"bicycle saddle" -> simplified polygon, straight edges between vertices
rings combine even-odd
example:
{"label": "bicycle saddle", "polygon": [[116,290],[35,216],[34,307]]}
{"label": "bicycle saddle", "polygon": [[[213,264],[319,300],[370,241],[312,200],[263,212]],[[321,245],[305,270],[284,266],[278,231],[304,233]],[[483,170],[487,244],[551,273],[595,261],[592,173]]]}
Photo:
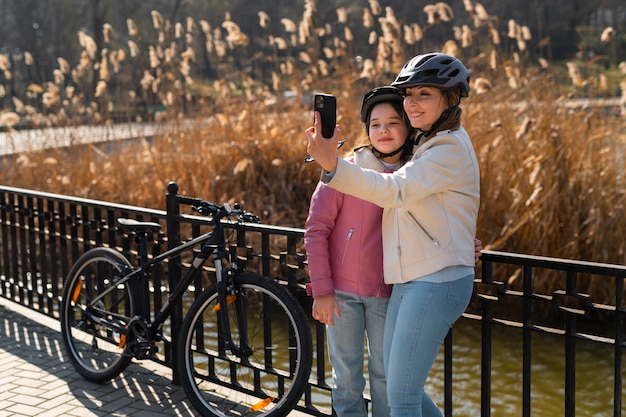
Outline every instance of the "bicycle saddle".
{"label": "bicycle saddle", "polygon": [[125,218],[118,218],[117,220],[119,225],[122,229],[136,232],[143,231],[157,231],[161,229],[161,225],[155,222],[139,221],[133,219]]}

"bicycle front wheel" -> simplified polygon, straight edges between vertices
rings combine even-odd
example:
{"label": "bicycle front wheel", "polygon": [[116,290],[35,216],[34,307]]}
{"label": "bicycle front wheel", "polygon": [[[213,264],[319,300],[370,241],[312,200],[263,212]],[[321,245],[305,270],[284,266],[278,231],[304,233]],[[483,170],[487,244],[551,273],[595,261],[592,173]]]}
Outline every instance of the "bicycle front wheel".
{"label": "bicycle front wheel", "polygon": [[[311,333],[307,317],[297,300],[281,285],[265,277],[249,273],[239,273],[233,279],[232,288],[229,288],[228,305],[224,307],[218,303],[217,283],[204,291],[191,307],[184,321],[179,340],[178,368],[185,391],[191,402],[203,416],[259,416],[274,417],[287,415],[301,397],[310,373],[312,360]],[[250,348],[247,354],[237,355],[225,348],[225,343],[220,336],[219,314],[228,314],[233,341],[240,346],[242,342]],[[238,311],[243,312],[242,317],[238,317]]]}
{"label": "bicycle front wheel", "polygon": [[89,250],[79,258],[72,267],[64,285],[60,314],[62,340],[71,363],[76,370],[86,379],[96,382],[104,382],[117,376],[126,368],[132,359],[122,335],[124,327],[135,314],[134,299],[128,286],[119,282],[123,272],[131,267],[129,261],[120,253],[112,249],[103,247]]}

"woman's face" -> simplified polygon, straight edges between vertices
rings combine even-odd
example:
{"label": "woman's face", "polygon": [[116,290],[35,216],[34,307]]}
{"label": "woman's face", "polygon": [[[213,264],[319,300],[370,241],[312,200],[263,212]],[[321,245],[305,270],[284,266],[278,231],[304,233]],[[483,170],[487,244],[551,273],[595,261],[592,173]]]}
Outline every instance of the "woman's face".
{"label": "woman's face", "polygon": [[[372,146],[381,153],[390,153],[400,148],[404,145],[408,132],[408,128],[404,122],[403,115],[399,114],[390,103],[383,102],[375,105],[370,114],[370,118],[368,132]],[[402,153],[399,153],[391,157],[383,158],[384,162],[394,163],[400,160]]]}
{"label": "woman's face", "polygon": [[448,106],[442,90],[433,87],[421,86],[407,88],[404,103],[404,108],[411,123],[412,127],[417,128],[423,131],[428,131]]}

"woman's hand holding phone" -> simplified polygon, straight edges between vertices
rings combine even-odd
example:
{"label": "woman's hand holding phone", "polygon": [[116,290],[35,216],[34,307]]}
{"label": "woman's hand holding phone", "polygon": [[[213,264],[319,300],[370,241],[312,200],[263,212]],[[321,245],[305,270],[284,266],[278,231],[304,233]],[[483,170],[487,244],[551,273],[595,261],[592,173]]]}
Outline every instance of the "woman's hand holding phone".
{"label": "woman's hand holding phone", "polygon": [[[338,141],[339,135],[339,129],[336,124],[336,97],[330,94],[316,93],[313,98],[314,122],[314,126],[306,130],[306,134],[309,139],[309,148],[311,145],[311,139],[313,138],[322,140],[326,142],[336,143],[335,147],[328,144],[321,143],[322,147],[329,149],[323,152],[329,157],[327,162],[334,162],[334,166],[336,166],[337,151],[346,141]],[[313,162],[316,158],[309,150],[309,155],[305,156],[304,162]],[[317,162],[325,169],[325,167],[321,162]]]}
{"label": "woman's hand holding phone", "polygon": [[339,141],[341,133],[340,127],[336,125],[334,129],[334,132],[330,139],[324,138],[322,134],[322,126],[320,118],[320,113],[316,111],[315,114],[315,121],[314,126],[308,128],[305,132],[308,139],[308,144],[307,149],[308,153],[324,170],[328,172],[332,171],[336,168],[337,164]]}
{"label": "woman's hand holding phone", "polygon": [[313,102],[313,108],[314,112],[319,112],[320,115],[322,128],[321,127],[322,136],[327,139],[330,139],[333,135],[336,124],[336,96],[328,94],[318,93],[314,95]]}

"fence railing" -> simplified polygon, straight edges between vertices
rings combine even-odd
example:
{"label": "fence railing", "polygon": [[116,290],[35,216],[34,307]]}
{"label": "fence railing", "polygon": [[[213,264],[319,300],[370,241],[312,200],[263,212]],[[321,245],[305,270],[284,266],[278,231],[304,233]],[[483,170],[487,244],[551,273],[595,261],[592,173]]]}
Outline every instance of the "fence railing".
{"label": "fence railing", "polygon": [[[477,273],[474,295],[463,320],[479,321],[481,330],[481,347],[480,416],[488,417],[492,414],[491,400],[499,394],[492,391],[492,334],[498,326],[518,328],[522,336],[522,416],[530,416],[532,409],[532,340],[535,333],[562,335],[565,348],[564,417],[576,416],[576,342],[582,340],[612,347],[614,368],[612,416],[622,416],[622,357],[624,346],[624,285],[626,266],[613,265],[484,251]],[[0,296],[6,298],[57,319],[63,281],[75,259],[91,247],[103,245],[117,248],[131,259],[137,254],[133,240],[117,227],[116,218],[123,217],[160,222],[163,231],[150,243],[150,252],[155,256],[168,247],[200,234],[211,223],[199,217],[180,213],[174,199],[178,188],[170,184],[165,211],[70,197],[0,186]],[[232,229],[231,253],[246,262],[246,268],[278,280],[291,290],[310,314],[310,301],[303,288],[308,276],[302,229],[255,224]],[[319,404],[320,395],[329,399],[330,385],[323,324],[314,323],[314,367],[300,410],[314,416],[330,416],[329,403]],[[153,271],[152,300],[157,310],[168,293],[169,284],[186,265],[184,257],[177,265],[166,265]],[[453,400],[452,331],[444,343],[444,408],[446,417],[452,416]],[[159,361],[171,367],[173,354],[171,340],[187,308],[183,306],[174,312],[160,349]],[[210,265],[206,272],[206,281],[193,290],[200,291],[212,280]],[[595,326],[598,320],[611,326]],[[195,296],[190,291],[189,302]]]}
{"label": "fence railing", "polygon": [[519,328],[522,334],[522,394],[522,417],[530,417],[532,409],[531,392],[532,377],[541,379],[541,375],[533,375],[531,364],[533,334],[541,333],[562,336],[564,349],[564,379],[563,408],[565,417],[574,417],[576,413],[576,385],[577,379],[576,347],[577,341],[585,340],[600,346],[611,346],[613,351],[613,417],[622,416],[622,355],[626,344],[624,338],[624,280],[626,276],[626,266],[496,252],[484,251],[481,262],[483,267],[477,273],[473,303],[464,316],[481,321],[481,417],[491,416],[491,398],[495,395],[491,388],[491,365],[494,356],[491,347],[493,330],[498,326]]}

